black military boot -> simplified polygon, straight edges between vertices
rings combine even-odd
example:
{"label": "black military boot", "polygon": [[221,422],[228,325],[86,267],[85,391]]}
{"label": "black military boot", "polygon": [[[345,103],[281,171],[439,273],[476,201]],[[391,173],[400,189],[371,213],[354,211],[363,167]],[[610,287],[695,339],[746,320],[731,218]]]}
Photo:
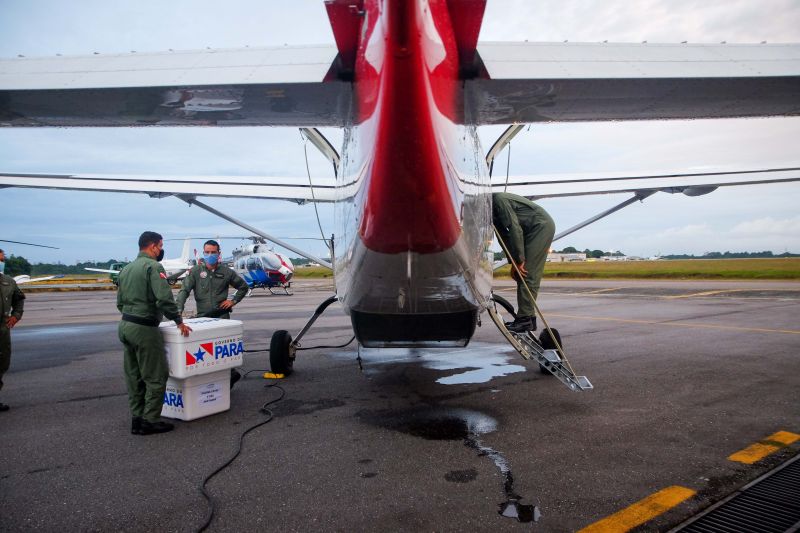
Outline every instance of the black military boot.
{"label": "black military boot", "polygon": [[9,410],[10,409],[9,405],[0,402],[0,412],[4,412]]}
{"label": "black military boot", "polygon": [[132,419],[131,430],[131,434],[137,435],[141,434],[142,419],[143,418],[134,416]]}
{"label": "black military boot", "polygon": [[506,324],[507,329],[512,332],[516,333],[523,334],[529,331],[536,331],[536,322],[535,317],[518,317],[512,322]]}
{"label": "black military boot", "polygon": [[232,389],[236,383],[240,380],[242,376],[241,375],[236,369],[231,369],[230,389]]}
{"label": "black military boot", "polygon": [[174,430],[174,425],[170,423],[161,421],[152,422],[142,419],[141,424],[139,435],[148,435],[168,432]]}

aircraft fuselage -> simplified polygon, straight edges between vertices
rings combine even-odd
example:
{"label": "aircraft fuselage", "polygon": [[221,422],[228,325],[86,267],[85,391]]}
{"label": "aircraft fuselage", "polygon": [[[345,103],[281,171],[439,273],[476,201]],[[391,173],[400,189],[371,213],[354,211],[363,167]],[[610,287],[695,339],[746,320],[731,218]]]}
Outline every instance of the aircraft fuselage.
{"label": "aircraft fuselage", "polygon": [[371,1],[364,4],[354,75],[354,123],[346,128],[337,198],[336,282],[340,301],[351,317],[358,340],[365,346],[408,345],[465,345],[473,334],[480,309],[490,294],[492,272],[488,246],[492,239],[490,183],[476,127],[459,124],[459,62],[457,45],[446,2]]}

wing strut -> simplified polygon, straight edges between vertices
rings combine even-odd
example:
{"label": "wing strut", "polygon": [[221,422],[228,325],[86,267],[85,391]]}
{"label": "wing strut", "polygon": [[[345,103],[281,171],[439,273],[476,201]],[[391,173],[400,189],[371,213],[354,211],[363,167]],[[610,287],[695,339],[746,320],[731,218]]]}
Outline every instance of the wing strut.
{"label": "wing strut", "polygon": [[301,134],[306,138],[332,163],[335,176],[338,176],[338,171],[340,163],[340,156],[328,139],[316,128],[299,128]]}
{"label": "wing strut", "polygon": [[487,153],[486,158],[487,165],[489,166],[489,174],[491,178],[493,167],[493,163],[496,156],[502,151],[505,146],[509,144],[514,137],[525,127],[525,124],[516,123],[511,125],[501,134]]}
{"label": "wing strut", "polygon": [[176,195],[177,197],[190,205],[195,205],[230,222],[243,228],[248,231],[280,246],[296,253],[327,268],[333,270],[332,264],[311,254],[310,254],[265,233],[244,222],[239,220],[197,200],[195,197],[188,195]]}
{"label": "wing strut", "polygon": [[658,191],[648,190],[650,191],[639,191],[634,194],[634,196],[615,206],[592,217],[558,234],[554,236],[553,241],[554,242],[576,231],[601,219],[615,212],[620,210],[637,201],[641,201]]}

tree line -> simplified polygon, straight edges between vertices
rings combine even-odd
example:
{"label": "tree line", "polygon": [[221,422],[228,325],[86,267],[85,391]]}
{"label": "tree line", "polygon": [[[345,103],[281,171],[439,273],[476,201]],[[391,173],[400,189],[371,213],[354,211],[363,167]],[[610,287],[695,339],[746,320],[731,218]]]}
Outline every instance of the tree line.
{"label": "tree line", "polygon": [[[88,274],[85,268],[94,268],[109,269],[111,264],[128,262],[116,259],[110,259],[106,261],[92,261],[78,262],[74,265],[67,265],[60,263],[41,263],[31,264],[25,257],[11,255],[6,258],[5,274],[11,276],[25,274],[33,276],[48,275]],[[787,253],[775,254],[771,251],[753,252],[708,252],[701,255],[675,254],[660,256],[664,259],[678,260],[687,259],[731,259],[754,258],[777,258],[800,257],[800,254]],[[620,257],[626,255],[620,251],[607,251],[586,249],[582,251],[570,246],[554,252],[559,253],[585,253],[587,258]],[[293,265],[300,266],[309,263],[309,259],[301,258],[292,258]],[[503,252],[495,252],[494,256],[495,260],[505,259]]]}
{"label": "tree line", "polygon": [[115,259],[100,262],[94,261],[79,262],[74,265],[67,265],[60,263],[41,263],[31,264],[25,257],[12,255],[6,258],[5,275],[14,276],[25,274],[33,276],[41,275],[80,274],[87,274],[86,267],[108,269],[112,263],[116,263],[125,262]]}

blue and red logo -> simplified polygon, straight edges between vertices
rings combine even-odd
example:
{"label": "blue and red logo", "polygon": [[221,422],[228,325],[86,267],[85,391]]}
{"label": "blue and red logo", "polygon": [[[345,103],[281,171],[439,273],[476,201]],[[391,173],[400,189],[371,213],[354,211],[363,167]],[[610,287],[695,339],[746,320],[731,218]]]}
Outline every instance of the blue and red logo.
{"label": "blue and red logo", "polygon": [[204,343],[199,345],[199,347],[197,351],[193,353],[188,351],[185,352],[186,362],[187,366],[193,365],[199,362],[205,362],[207,357],[212,358],[214,354],[214,348],[213,343]]}

